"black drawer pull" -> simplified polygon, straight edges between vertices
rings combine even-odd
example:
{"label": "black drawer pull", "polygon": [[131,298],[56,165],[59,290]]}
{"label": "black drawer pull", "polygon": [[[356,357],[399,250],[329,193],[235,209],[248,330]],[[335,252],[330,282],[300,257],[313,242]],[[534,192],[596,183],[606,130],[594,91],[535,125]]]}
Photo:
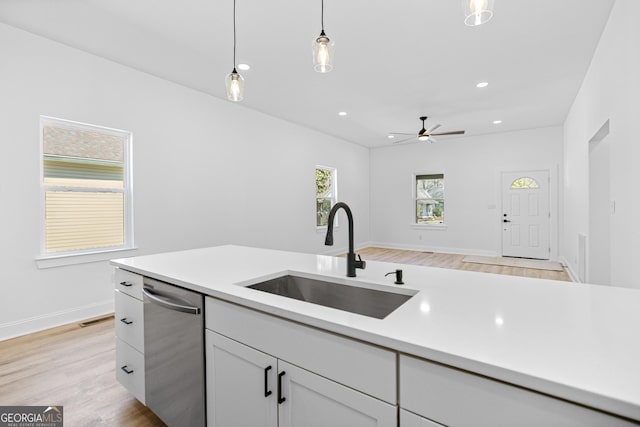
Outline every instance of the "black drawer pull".
{"label": "black drawer pull", "polygon": [[133,323],[133,321],[128,321],[126,317],[119,320],[121,321],[121,322],[127,325],[129,325]]}
{"label": "black drawer pull", "polygon": [[121,367],[121,370],[128,374],[132,374],[134,371],[135,370],[131,370],[127,369],[127,365],[125,365]]}
{"label": "black drawer pull", "polygon": [[268,373],[272,368],[272,366],[270,365],[264,369],[264,396],[267,397],[271,395],[272,393],[272,391],[268,389]]}
{"label": "black drawer pull", "polygon": [[121,285],[125,287],[131,287],[134,285],[131,283],[129,283],[125,281],[121,282],[120,281],[120,285]]}
{"label": "black drawer pull", "polygon": [[278,404],[281,404],[286,401],[286,398],[282,396],[282,378],[285,374],[285,371],[283,371],[278,374]]}

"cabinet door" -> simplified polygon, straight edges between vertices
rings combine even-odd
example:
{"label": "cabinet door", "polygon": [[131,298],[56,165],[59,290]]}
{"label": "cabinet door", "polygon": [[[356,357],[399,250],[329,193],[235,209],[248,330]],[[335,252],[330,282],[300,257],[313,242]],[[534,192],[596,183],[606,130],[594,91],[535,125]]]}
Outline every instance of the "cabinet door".
{"label": "cabinet door", "polygon": [[207,426],[212,427],[277,427],[276,377],[277,359],[206,329],[206,378],[207,400]]}
{"label": "cabinet door", "polygon": [[401,408],[400,413],[400,427],[447,427],[437,423],[407,411]]}
{"label": "cabinet door", "polygon": [[396,412],[396,407],[295,366],[279,360],[278,365],[278,381],[282,384],[281,395],[285,400],[278,404],[280,427],[388,427],[397,425]]}

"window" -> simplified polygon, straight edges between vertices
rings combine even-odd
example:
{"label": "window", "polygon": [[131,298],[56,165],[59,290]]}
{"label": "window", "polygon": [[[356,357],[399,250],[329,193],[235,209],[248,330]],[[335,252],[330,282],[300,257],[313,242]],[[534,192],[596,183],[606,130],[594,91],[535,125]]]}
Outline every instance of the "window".
{"label": "window", "polygon": [[444,174],[425,174],[423,175],[415,175],[415,223],[427,225],[440,224],[444,224]]}
{"label": "window", "polygon": [[131,248],[133,243],[131,228],[131,191],[129,155],[131,136],[129,132],[122,131],[41,116],[42,166],[42,194],[44,209],[44,231],[42,241],[42,252],[44,256],[87,254],[109,250]]}
{"label": "window", "polygon": [[316,227],[325,227],[328,223],[328,217],[331,209],[337,201],[337,172],[335,168],[320,166],[316,166]]}
{"label": "window", "polygon": [[539,188],[539,186],[536,180],[532,178],[526,177],[521,177],[523,178],[519,178],[512,182],[511,187],[513,189],[535,189]]}

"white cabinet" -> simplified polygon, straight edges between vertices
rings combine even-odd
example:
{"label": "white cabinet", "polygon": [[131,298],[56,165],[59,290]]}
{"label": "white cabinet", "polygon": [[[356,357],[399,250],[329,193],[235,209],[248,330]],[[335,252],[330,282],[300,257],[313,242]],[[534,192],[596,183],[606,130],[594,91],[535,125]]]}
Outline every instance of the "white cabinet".
{"label": "white cabinet", "polygon": [[144,337],[144,328],[142,290],[143,276],[138,275],[121,269],[116,269],[114,276],[115,282],[115,316],[116,346],[116,378],[124,386],[141,402],[145,404]]}
{"label": "white cabinet", "polygon": [[399,375],[400,407],[434,421],[450,427],[476,426],[507,427],[515,426],[524,427],[554,426],[561,427],[637,426],[637,424],[591,409],[518,387],[493,380],[470,373],[410,356],[400,355],[399,362]]}
{"label": "white cabinet", "polygon": [[116,378],[124,387],[128,389],[131,394],[137,398],[140,402],[145,403],[145,384],[144,355],[137,350],[121,340],[117,338],[116,343]]}
{"label": "white cabinet", "polygon": [[285,399],[279,406],[279,427],[296,427],[300,426],[309,427],[388,427],[397,425],[396,414],[396,407],[303,369],[282,361],[278,361],[278,376],[281,376],[281,398]]}
{"label": "white cabinet", "polygon": [[118,268],[116,268],[114,274],[115,289],[120,291],[137,299],[142,301],[143,276]]}
{"label": "white cabinet", "polygon": [[276,379],[277,363],[276,358],[229,339],[207,329],[205,334],[206,344],[206,379],[207,401],[207,426],[212,427],[277,427]]}
{"label": "white cabinet", "polygon": [[[206,328],[207,413],[209,426],[222,427],[264,426],[297,427],[345,426],[352,427],[391,427],[397,425],[396,386],[396,355],[392,352],[262,313],[210,298],[205,298]],[[378,396],[393,399],[389,404]]]}
{"label": "white cabinet", "polygon": [[391,404],[396,406],[397,400],[396,352],[395,352],[281,318],[209,297],[205,301],[205,327],[220,334],[276,357]]}

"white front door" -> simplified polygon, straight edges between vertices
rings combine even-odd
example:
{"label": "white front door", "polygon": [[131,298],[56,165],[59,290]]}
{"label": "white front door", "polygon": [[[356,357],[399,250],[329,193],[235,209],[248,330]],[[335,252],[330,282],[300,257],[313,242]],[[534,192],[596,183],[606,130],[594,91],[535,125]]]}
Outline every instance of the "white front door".
{"label": "white front door", "polygon": [[543,259],[550,259],[550,238],[549,171],[529,171],[527,172],[502,172],[502,179],[502,256]]}

